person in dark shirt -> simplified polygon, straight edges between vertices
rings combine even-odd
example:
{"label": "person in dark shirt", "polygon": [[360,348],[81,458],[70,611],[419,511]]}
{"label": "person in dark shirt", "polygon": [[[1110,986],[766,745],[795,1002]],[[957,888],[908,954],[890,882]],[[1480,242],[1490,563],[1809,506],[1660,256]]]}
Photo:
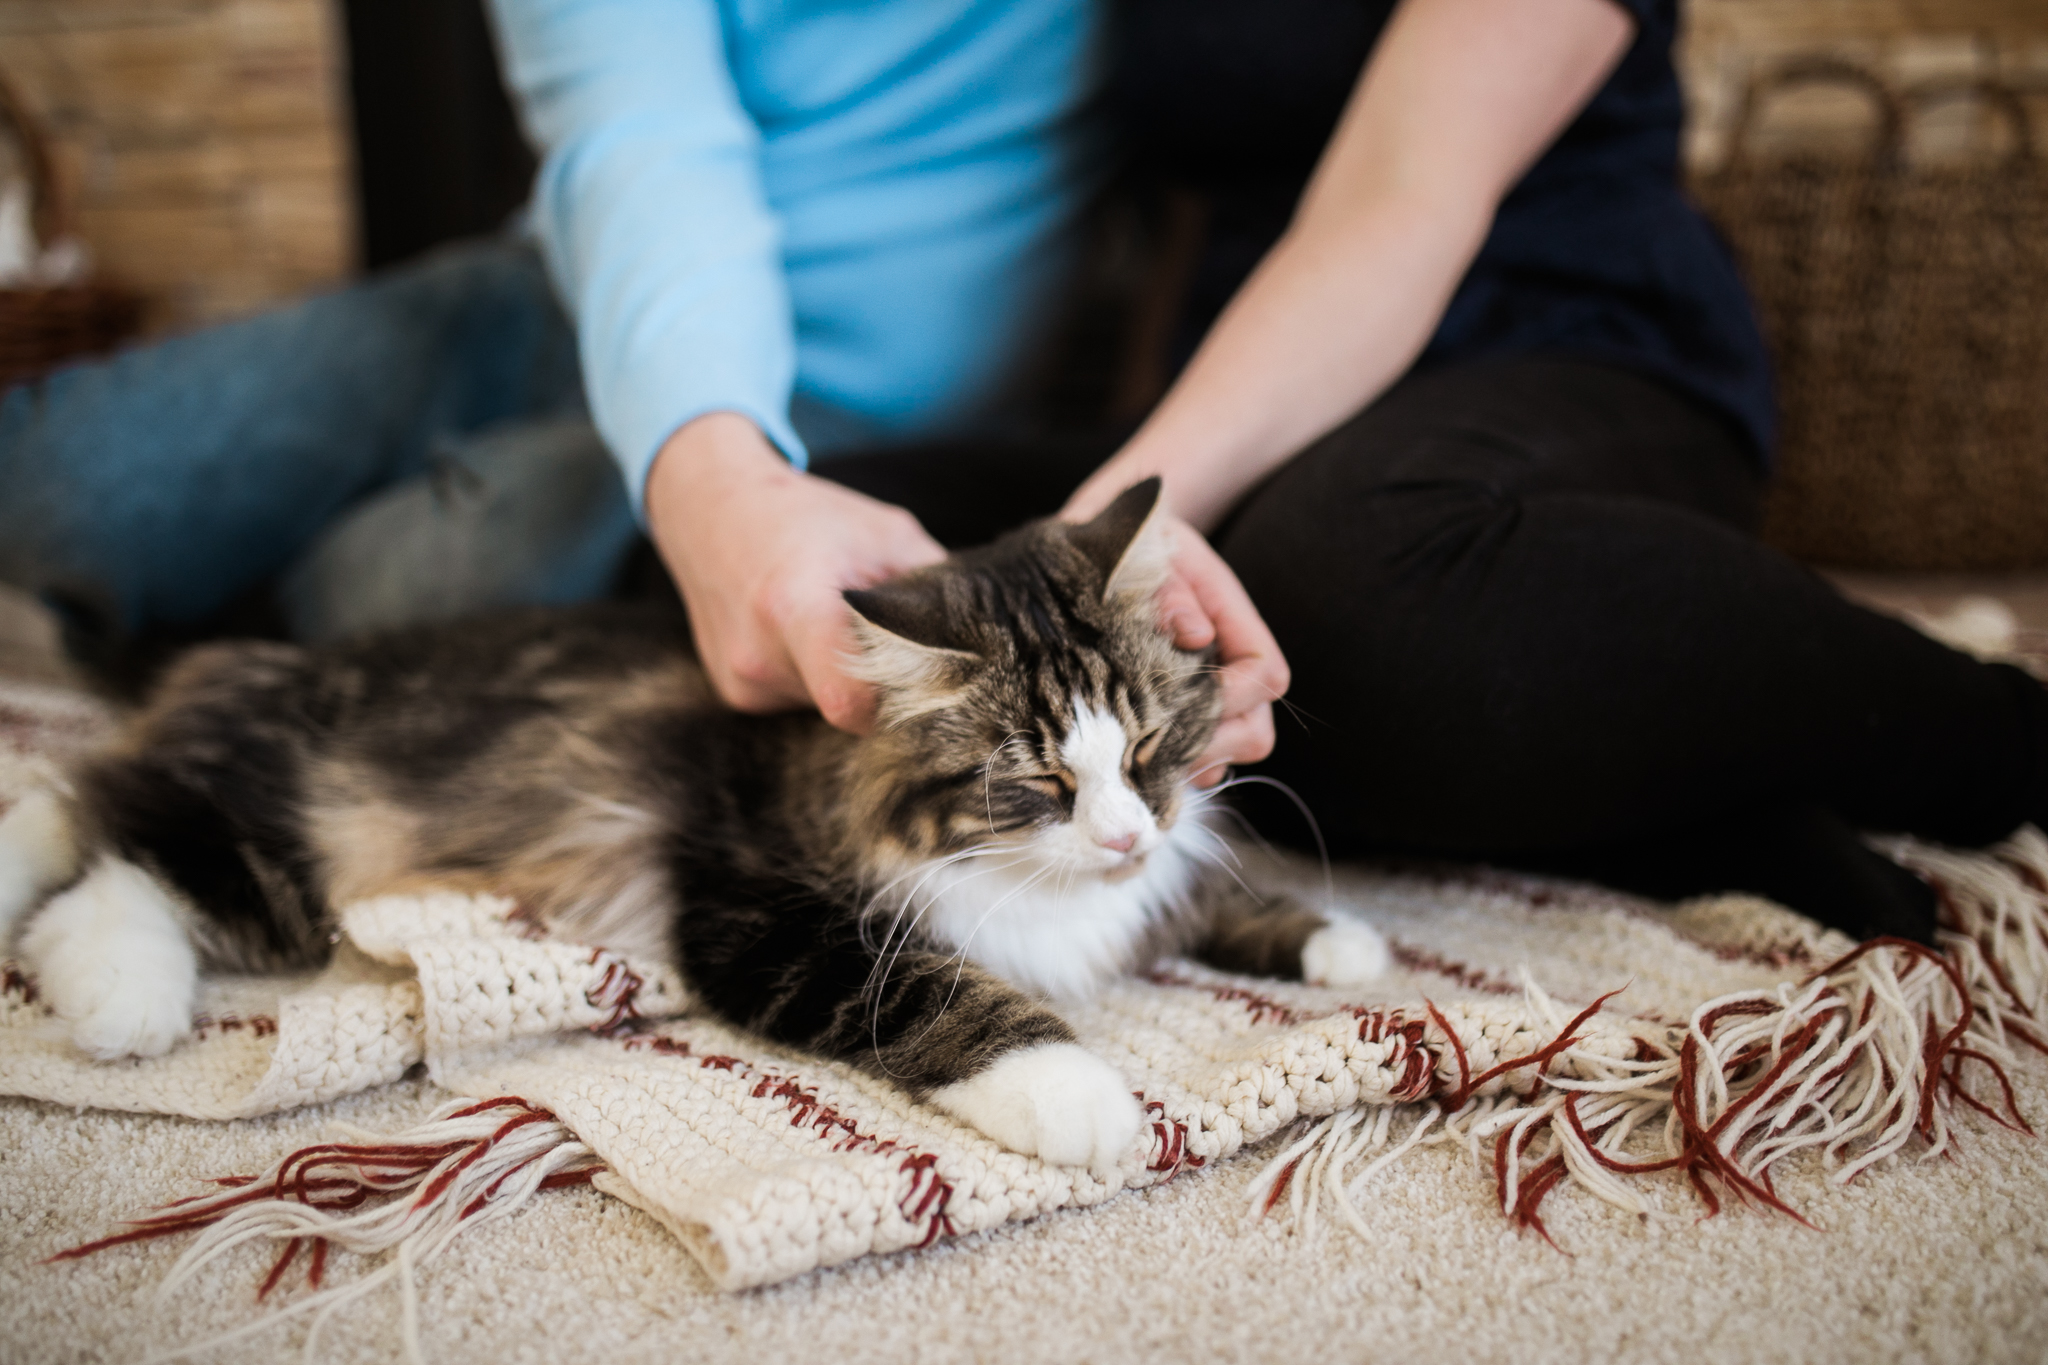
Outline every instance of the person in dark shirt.
{"label": "person in dark shirt", "polygon": [[[1866,846],[1859,831],[1887,829],[1980,846],[2048,813],[2048,695],[2018,668],[1977,662],[1859,606],[1753,538],[1775,433],[1769,359],[1730,255],[1679,187],[1682,96],[1671,60],[1676,0],[1588,0],[1501,7],[1481,0],[1131,0],[1112,97],[1141,171],[1199,197],[1207,230],[1180,308],[1177,383],[1143,426],[1066,504],[1083,516],[1141,473],[1164,472],[1172,505],[1213,540],[1291,668],[1286,727],[1263,772],[1298,791],[1335,853],[1470,858],[1582,875],[1667,898],[1738,889],[1763,893],[1858,935],[1933,937],[1932,891]],[[1293,812],[1274,802],[1273,832],[1309,842]]]}

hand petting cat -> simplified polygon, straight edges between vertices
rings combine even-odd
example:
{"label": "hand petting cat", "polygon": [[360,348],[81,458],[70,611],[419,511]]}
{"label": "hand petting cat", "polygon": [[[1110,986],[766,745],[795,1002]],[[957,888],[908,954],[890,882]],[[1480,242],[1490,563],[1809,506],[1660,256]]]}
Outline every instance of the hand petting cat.
{"label": "hand petting cat", "polygon": [[1273,704],[1286,693],[1291,675],[1280,648],[1234,573],[1200,533],[1179,517],[1168,514],[1160,521],[1175,541],[1170,574],[1157,597],[1162,624],[1171,629],[1178,647],[1194,651],[1217,645],[1223,702],[1222,719],[1191,780],[1206,788],[1222,780],[1229,764],[1256,762],[1271,753],[1276,739]]}
{"label": "hand petting cat", "polygon": [[1255,762],[1270,755],[1276,740],[1273,705],[1283,697],[1290,683],[1290,669],[1274,637],[1232,570],[1197,528],[1175,509],[1182,478],[1158,464],[1135,469],[1129,445],[1078,488],[1060,514],[1063,520],[1082,523],[1097,514],[1124,488],[1156,472],[1166,477],[1161,524],[1173,539],[1172,570],[1157,595],[1161,624],[1171,630],[1180,649],[1199,650],[1215,645],[1222,687],[1223,713],[1208,749],[1197,763],[1193,781],[1204,788],[1222,780],[1229,764]]}
{"label": "hand petting cat", "polygon": [[652,468],[645,493],[649,530],[687,605],[699,658],[723,700],[742,712],[765,713],[815,706],[832,726],[864,734],[874,726],[875,689],[849,674],[847,664],[859,651],[843,589],[865,587],[945,558],[945,552],[909,512],[794,469],[749,420],[732,413],[712,413],[692,421],[670,438]]}
{"label": "hand petting cat", "polygon": [[[763,713],[814,705],[835,728],[865,734],[874,724],[874,689],[849,674],[847,664],[858,648],[841,591],[873,584],[944,558],[944,551],[908,512],[793,469],[749,420],[734,413],[713,413],[692,421],[670,438],[651,471],[646,491],[648,527],[688,606],[699,655],[720,695],[738,710]],[[1289,670],[1273,637],[1233,573],[1196,530],[1176,516],[1164,522],[1175,542],[1171,575],[1158,594],[1160,615],[1182,649],[1217,647],[1223,687],[1223,718],[1192,779],[1203,787],[1220,781],[1229,765],[1264,759],[1276,741],[1272,705],[1288,688]],[[1079,521],[1100,508],[1070,506],[1068,516]]]}

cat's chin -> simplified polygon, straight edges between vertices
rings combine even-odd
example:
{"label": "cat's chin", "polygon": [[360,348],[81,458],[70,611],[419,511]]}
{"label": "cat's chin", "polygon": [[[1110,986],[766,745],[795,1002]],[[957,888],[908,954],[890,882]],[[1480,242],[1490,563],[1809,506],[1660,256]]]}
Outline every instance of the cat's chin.
{"label": "cat's chin", "polygon": [[1113,885],[1127,881],[1141,874],[1145,867],[1150,854],[1136,854],[1120,863],[1096,874],[1102,882]]}

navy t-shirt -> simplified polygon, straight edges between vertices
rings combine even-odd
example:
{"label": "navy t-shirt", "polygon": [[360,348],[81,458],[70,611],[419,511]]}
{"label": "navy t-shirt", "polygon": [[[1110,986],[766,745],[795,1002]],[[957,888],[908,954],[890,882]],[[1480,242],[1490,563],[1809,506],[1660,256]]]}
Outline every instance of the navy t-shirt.
{"label": "navy t-shirt", "polygon": [[[1723,412],[1766,460],[1775,442],[1775,415],[1769,363],[1750,303],[1724,244],[1679,188],[1679,156],[1683,101],[1670,53],[1677,30],[1677,0],[1616,0],[1636,21],[1637,37],[1603,87],[1501,203],[1492,230],[1417,365],[1422,368],[1491,355],[1542,352],[1609,361],[1654,375]],[[1393,0],[1131,0],[1123,10],[1113,102],[1141,166],[1203,192],[1210,201],[1209,236],[1190,286],[1177,359],[1184,359],[1250,270],[1279,235],[1393,6]]]}

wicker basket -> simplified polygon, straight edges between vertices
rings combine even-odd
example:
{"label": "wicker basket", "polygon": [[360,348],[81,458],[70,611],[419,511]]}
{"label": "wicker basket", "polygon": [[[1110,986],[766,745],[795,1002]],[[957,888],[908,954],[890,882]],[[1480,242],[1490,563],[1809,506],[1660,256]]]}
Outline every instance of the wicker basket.
{"label": "wicker basket", "polygon": [[[1781,69],[1752,85],[1739,115],[1725,166],[1695,183],[1698,197],[1729,239],[1753,289],[1778,368],[1784,431],[1779,473],[1766,505],[1765,538],[1803,559],[1852,566],[1924,569],[1993,569],[2048,563],[2048,186],[2020,98],[2009,88],[1982,81],[1926,84],[1895,92],[1865,70],[1811,59]],[[1763,166],[1748,150],[1751,129],[1767,97],[1793,85],[1841,84],[1863,92],[1878,116],[1871,151],[1864,160],[1793,160]],[[1929,101],[1975,98],[2011,122],[2014,151],[2001,165],[1911,167],[1902,156],[1906,118]]]}
{"label": "wicker basket", "polygon": [[[138,329],[143,303],[134,293],[102,282],[49,287],[0,288],[0,388],[47,372],[67,360],[109,350]],[[35,119],[5,80],[0,78],[0,118],[18,148],[33,194],[35,232],[43,246],[65,237],[70,227],[68,209],[58,193],[48,144]]]}

